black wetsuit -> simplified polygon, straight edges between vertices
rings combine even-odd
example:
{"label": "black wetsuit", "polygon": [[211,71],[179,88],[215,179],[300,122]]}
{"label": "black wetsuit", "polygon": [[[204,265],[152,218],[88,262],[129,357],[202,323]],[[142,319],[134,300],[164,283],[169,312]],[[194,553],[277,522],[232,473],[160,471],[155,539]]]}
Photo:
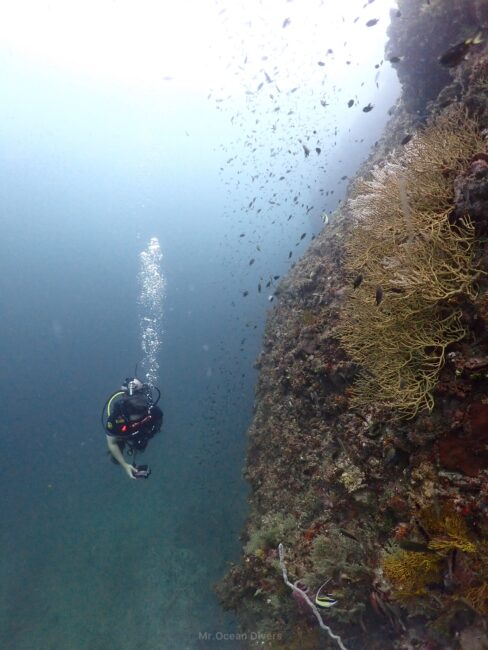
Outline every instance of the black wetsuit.
{"label": "black wetsuit", "polygon": [[157,405],[153,405],[148,397],[144,392],[140,391],[131,396],[124,395],[114,402],[112,411],[107,420],[106,427],[106,432],[108,436],[116,438],[122,452],[127,444],[130,453],[144,450],[149,440],[160,431],[163,420],[163,412]]}

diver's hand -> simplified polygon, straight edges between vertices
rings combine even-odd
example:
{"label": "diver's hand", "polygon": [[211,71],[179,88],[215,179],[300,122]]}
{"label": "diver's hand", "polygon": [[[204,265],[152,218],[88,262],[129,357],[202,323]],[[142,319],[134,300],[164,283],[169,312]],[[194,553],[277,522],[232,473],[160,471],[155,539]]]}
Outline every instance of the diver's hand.
{"label": "diver's hand", "polygon": [[129,477],[130,478],[136,480],[136,476],[134,476],[133,472],[136,472],[137,470],[135,467],[128,463],[127,462],[124,466],[124,469]]}

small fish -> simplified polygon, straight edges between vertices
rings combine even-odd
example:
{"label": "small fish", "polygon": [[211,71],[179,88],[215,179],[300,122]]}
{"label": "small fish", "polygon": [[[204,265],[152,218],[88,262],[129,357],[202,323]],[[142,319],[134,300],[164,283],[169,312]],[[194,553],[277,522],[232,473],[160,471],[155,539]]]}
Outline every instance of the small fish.
{"label": "small fish", "polygon": [[244,296],[242,297],[244,297],[248,296],[249,292],[250,291],[245,290],[242,295]]}
{"label": "small fish", "polygon": [[448,591],[444,583],[438,582],[429,582],[424,586],[431,591],[439,591],[443,593],[445,593]]}
{"label": "small fish", "polygon": [[321,152],[321,148],[320,147],[316,147],[315,150],[318,155],[320,155]]}
{"label": "small fish", "polygon": [[406,145],[412,139],[413,135],[411,134],[407,134],[401,141],[401,145]]}
{"label": "small fish", "polygon": [[395,15],[395,17],[399,18],[402,15],[400,10],[398,10]]}
{"label": "small fish", "polygon": [[358,274],[356,278],[354,279],[353,283],[353,287],[354,289],[358,288],[361,284],[363,280],[363,278],[362,274]]}
{"label": "small fish", "polygon": [[341,177],[342,182],[343,181],[347,179],[348,177],[349,176],[345,175]]}
{"label": "small fish", "polygon": [[370,112],[373,108],[373,106],[370,102],[367,106],[363,107],[362,111],[366,113],[366,112]]}
{"label": "small fish", "polygon": [[325,101],[327,100],[320,100],[320,102],[323,107],[327,107],[328,105],[329,104]]}
{"label": "small fish", "polygon": [[239,236],[240,238],[245,237],[245,233],[241,233]]}
{"label": "small fish", "polygon": [[280,277],[280,275],[274,275],[273,277],[273,281],[274,279],[275,281],[279,279]]}
{"label": "small fish", "polygon": [[300,237],[300,240],[302,240],[306,237],[306,233],[302,233]]}
{"label": "small fish", "polygon": [[253,265],[255,261],[255,258],[252,258],[249,262],[249,266]]}
{"label": "small fish", "polygon": [[288,258],[289,260],[292,256],[292,251],[289,251]]}
{"label": "small fish", "polygon": [[305,157],[308,157],[310,153],[310,151],[308,147],[304,144],[302,144],[303,149],[304,151]]}
{"label": "small fish", "polygon": [[425,553],[434,552],[429,549],[427,544],[408,540],[400,540],[397,542],[399,547],[405,550],[412,552],[421,552]]}
{"label": "small fish", "polygon": [[354,105],[354,101],[355,100],[351,99],[347,102],[347,105],[349,108],[353,106]]}
{"label": "small fish", "polygon": [[480,45],[483,41],[481,33],[480,31],[475,36],[467,39],[451,47],[439,57],[439,63],[446,67],[454,67],[460,64],[464,59],[469,50],[472,45]]}
{"label": "small fish", "polygon": [[290,23],[291,22],[290,18],[287,18],[283,21],[282,28],[286,28]]}
{"label": "small fish", "polygon": [[378,307],[380,305],[383,299],[383,291],[381,287],[382,286],[378,286],[376,290],[375,296],[376,304]]}
{"label": "small fish", "polygon": [[340,526],[339,531],[340,533],[349,538],[359,543],[359,539],[351,533],[345,529],[341,527]]}
{"label": "small fish", "polygon": [[318,61],[318,65],[322,67],[325,66],[325,62],[321,61]]}
{"label": "small fish", "polygon": [[269,295],[268,297],[268,301],[271,302],[274,300],[274,296],[273,295]]}
{"label": "small fish", "polygon": [[320,609],[327,609],[333,606],[337,603],[337,599],[331,594],[321,594],[322,590],[328,583],[330,579],[327,579],[321,586],[318,590],[315,597],[315,605]]}
{"label": "small fish", "polygon": [[338,601],[330,594],[325,595],[316,596],[315,602],[316,606],[320,609],[327,609],[336,605]]}
{"label": "small fish", "polygon": [[395,64],[400,62],[405,59],[403,58],[405,57],[397,56],[392,56],[394,57],[390,57],[388,60],[390,63]]}
{"label": "small fish", "polygon": [[256,288],[258,288],[258,292],[261,293],[262,287],[261,283],[258,283],[258,287]]}
{"label": "small fish", "polygon": [[371,19],[366,22],[366,26],[369,27],[376,25],[379,21],[379,19]]}
{"label": "small fish", "polygon": [[416,524],[418,529],[422,536],[426,541],[428,543],[430,542],[431,538],[429,534],[421,523],[417,518],[414,518],[415,524]]}
{"label": "small fish", "polygon": [[328,225],[329,221],[329,218],[326,212],[323,212],[321,216],[322,222],[323,220],[324,225]]}

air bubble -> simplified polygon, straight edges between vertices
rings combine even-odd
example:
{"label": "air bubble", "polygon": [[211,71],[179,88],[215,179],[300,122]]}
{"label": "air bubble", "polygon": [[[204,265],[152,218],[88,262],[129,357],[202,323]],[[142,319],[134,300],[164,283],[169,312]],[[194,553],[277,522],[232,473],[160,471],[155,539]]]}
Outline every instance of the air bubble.
{"label": "air bubble", "polygon": [[145,382],[152,386],[157,385],[159,368],[158,357],[162,340],[163,307],[166,284],[161,268],[162,255],[158,239],[153,236],[145,250],[140,253],[140,268],[139,279],[140,285],[139,302],[139,316],[141,339],[141,345],[143,353],[143,358],[141,364],[142,369],[145,374]]}

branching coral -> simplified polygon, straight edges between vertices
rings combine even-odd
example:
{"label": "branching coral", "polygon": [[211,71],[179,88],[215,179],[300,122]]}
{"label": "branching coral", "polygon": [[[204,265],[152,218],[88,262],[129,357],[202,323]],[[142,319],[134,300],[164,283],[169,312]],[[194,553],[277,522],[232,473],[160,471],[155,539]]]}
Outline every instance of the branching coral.
{"label": "branching coral", "polygon": [[426,553],[407,551],[400,549],[386,555],[382,563],[383,572],[386,577],[394,587],[393,597],[397,600],[404,601],[408,599],[425,595],[427,592],[427,585],[431,583],[435,583],[440,581],[442,573],[442,566],[439,557],[434,553]]}
{"label": "branching coral", "polygon": [[[465,520],[456,512],[450,503],[428,507],[418,514],[417,524],[428,539],[424,546],[426,550],[420,552],[401,549],[394,545],[386,549],[381,564],[384,575],[393,587],[392,597],[415,610],[416,599],[423,598],[424,606],[428,598],[440,618],[453,611],[458,603],[463,603],[481,614],[488,613],[488,543],[477,540],[471,535]],[[450,588],[444,591],[444,599],[432,598],[433,589],[443,589],[443,585]]]}
{"label": "branching coral", "polygon": [[432,393],[444,361],[446,347],[464,337],[460,300],[472,300],[476,297],[475,281],[479,274],[474,261],[474,227],[468,216],[453,223],[453,179],[484,144],[475,123],[459,109],[452,109],[415,137],[400,154],[374,169],[371,180],[363,180],[356,189],[356,197],[349,202],[355,226],[346,246],[346,267],[357,288],[350,290],[342,315],[339,333],[344,348],[362,369],[354,391],[353,404],[375,403],[411,417],[420,409],[433,409]]}
{"label": "branching coral", "polygon": [[462,599],[477,612],[484,615],[488,614],[488,583],[486,583],[467,589],[465,593],[462,595]]}
{"label": "branching coral", "polygon": [[475,553],[477,548],[475,544],[471,539],[465,520],[448,505],[443,505],[442,507],[436,508],[432,507],[422,512],[420,519],[424,528],[431,537],[428,545],[429,549],[444,553],[457,549],[467,553]]}

